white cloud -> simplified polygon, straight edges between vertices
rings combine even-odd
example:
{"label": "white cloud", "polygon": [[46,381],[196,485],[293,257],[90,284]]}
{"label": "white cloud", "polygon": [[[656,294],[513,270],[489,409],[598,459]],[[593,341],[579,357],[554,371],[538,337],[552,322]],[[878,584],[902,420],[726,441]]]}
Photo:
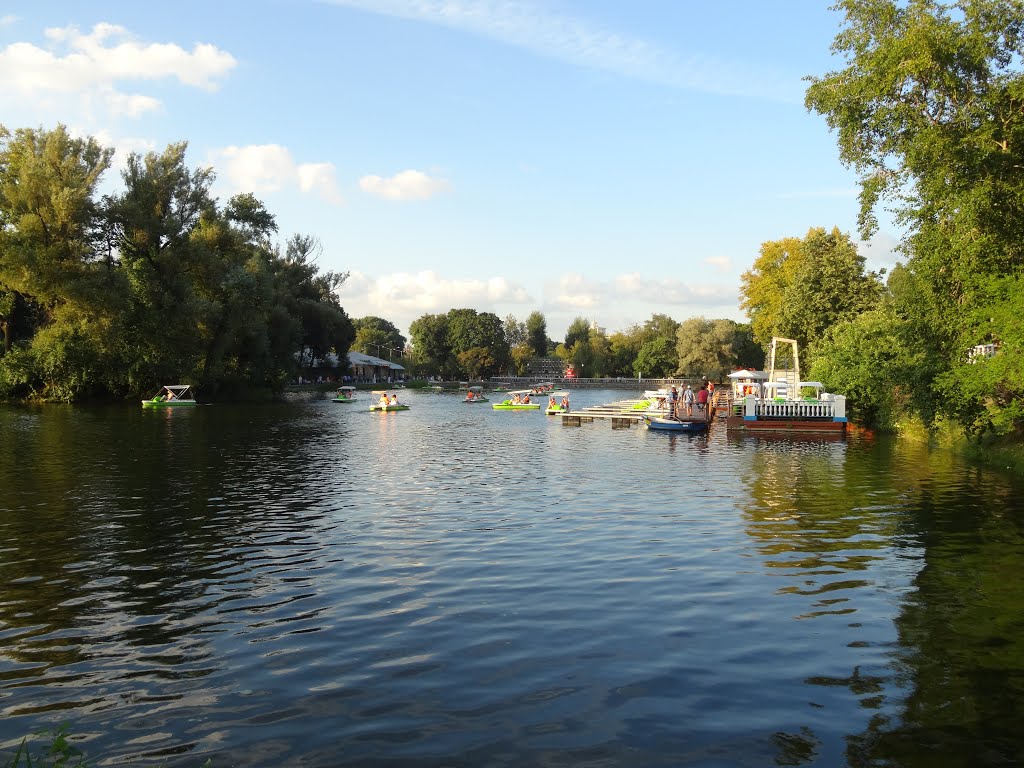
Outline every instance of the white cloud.
{"label": "white cloud", "polygon": [[400,172],[389,178],[385,178],[375,175],[369,175],[360,179],[359,184],[360,188],[369,194],[389,200],[425,200],[450,189],[450,185],[445,179],[433,178],[419,171],[411,169]]}
{"label": "white cloud", "polygon": [[13,25],[15,23],[19,20],[19,17],[9,14],[8,15],[0,16],[0,28]]}
{"label": "white cloud", "polygon": [[697,278],[693,284],[686,283],[677,279],[654,279],[644,276],[640,273],[631,273],[615,277],[615,293],[620,296],[642,298],[652,303],[673,306],[708,306],[713,307],[738,305],[738,291],[736,285],[718,285],[706,283]]}
{"label": "white cloud", "polygon": [[227,181],[233,190],[239,192],[277,192],[290,188],[297,188],[303,192],[315,192],[324,200],[334,205],[342,205],[344,201],[337,184],[334,165],[330,163],[297,163],[289,149],[281,145],[270,144],[266,145],[231,146],[211,152],[211,163],[217,169],[219,177]]}
{"label": "white cloud", "polygon": [[454,308],[473,308],[480,312],[489,311],[503,317],[507,309],[499,310],[499,305],[528,305],[533,308],[534,300],[523,286],[502,277],[479,279],[451,279],[443,277],[432,271],[414,273],[402,272],[374,277],[354,270],[338,290],[340,302],[350,316],[355,318],[371,315],[387,318],[404,332],[413,321],[425,314],[443,314]]}
{"label": "white cloud", "polygon": [[237,63],[233,56],[209,44],[195,44],[190,52],[173,43],[145,43],[135,40],[125,28],[101,22],[84,35],[75,26],[45,30],[48,46],[44,48],[28,42],[15,42],[0,50],[0,95],[28,100],[45,106],[56,96],[76,95],[86,108],[100,103],[114,116],[135,117],[158,108],[161,102],[149,95],[122,92],[118,86],[122,84],[174,79],[183,85],[213,91]]}
{"label": "white cloud", "polygon": [[682,56],[643,39],[632,38],[553,11],[552,5],[528,0],[325,0],[337,5],[355,8],[367,12],[436,24],[494,39],[551,58],[668,86],[717,93],[752,96],[790,102],[802,100],[803,85],[797,78],[787,84],[771,76],[764,65],[739,67],[731,62],[694,54]]}
{"label": "white cloud", "polygon": [[726,256],[711,256],[704,259],[703,262],[708,265],[716,268],[720,271],[727,271],[731,269],[732,263],[731,258]]}
{"label": "white cloud", "polygon": [[607,285],[599,282],[589,280],[578,272],[561,275],[557,280],[545,284],[546,304],[556,309],[561,309],[579,311],[591,310],[605,305],[608,291]]}

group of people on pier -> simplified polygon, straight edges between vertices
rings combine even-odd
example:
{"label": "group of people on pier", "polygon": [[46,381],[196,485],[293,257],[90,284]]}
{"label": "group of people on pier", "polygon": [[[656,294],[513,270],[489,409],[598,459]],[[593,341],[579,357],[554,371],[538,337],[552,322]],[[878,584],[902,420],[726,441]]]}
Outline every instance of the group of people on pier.
{"label": "group of people on pier", "polygon": [[682,417],[684,407],[686,417],[692,417],[696,406],[698,415],[706,414],[708,406],[712,401],[714,390],[714,383],[710,381],[705,381],[695,394],[691,385],[687,384],[680,396],[676,386],[672,386],[669,396],[670,418],[678,419]]}

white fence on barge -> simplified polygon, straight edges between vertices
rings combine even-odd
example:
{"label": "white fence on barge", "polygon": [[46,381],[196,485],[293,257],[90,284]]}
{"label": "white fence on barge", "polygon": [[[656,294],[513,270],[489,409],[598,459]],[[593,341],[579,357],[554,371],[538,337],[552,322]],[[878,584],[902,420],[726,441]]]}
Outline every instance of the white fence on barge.
{"label": "white fence on barge", "polygon": [[760,399],[748,394],[743,401],[743,418],[750,420],[779,418],[784,419],[827,419],[838,421],[846,421],[845,407],[846,397],[841,395],[833,395],[829,400],[788,400]]}

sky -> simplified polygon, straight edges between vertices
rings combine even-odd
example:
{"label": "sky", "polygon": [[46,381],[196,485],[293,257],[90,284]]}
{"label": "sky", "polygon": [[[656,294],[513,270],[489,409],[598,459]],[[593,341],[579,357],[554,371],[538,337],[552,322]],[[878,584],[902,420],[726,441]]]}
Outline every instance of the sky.
{"label": "sky", "polygon": [[[253,192],[276,217],[281,243],[296,232],[320,239],[319,268],[349,274],[338,295],[350,317],[380,316],[404,332],[421,315],[465,307],[523,320],[536,309],[544,313],[550,337],[560,340],[572,319],[583,316],[612,334],[661,313],[682,321],[692,317],[746,319],[739,305],[739,283],[766,241],[804,236],[811,227],[838,227],[856,238],[857,176],[839,162],[835,138],[822,118],[804,108],[805,78],[842,67],[829,51],[842,19],[823,2],[644,0],[181,0],[173,5],[124,0],[0,2],[0,120],[9,129],[63,125],[118,151],[104,184],[117,190],[127,154],[161,151],[170,143],[188,141],[188,165],[215,169],[214,193],[223,203],[239,192]],[[878,236],[860,247],[870,269],[892,267],[897,235],[884,219]]]}

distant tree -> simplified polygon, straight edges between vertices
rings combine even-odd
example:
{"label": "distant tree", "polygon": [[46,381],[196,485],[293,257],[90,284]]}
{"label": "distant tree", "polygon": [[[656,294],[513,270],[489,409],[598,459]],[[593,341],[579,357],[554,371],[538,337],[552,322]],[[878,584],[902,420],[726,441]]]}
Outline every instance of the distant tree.
{"label": "distant tree", "polygon": [[413,322],[409,327],[413,351],[413,359],[434,373],[445,375],[450,373],[454,360],[451,347],[448,341],[448,316],[441,314],[425,314]]}
{"label": "distant tree", "polygon": [[547,329],[545,316],[540,311],[532,311],[526,320],[527,342],[532,348],[536,356],[542,357],[548,354],[549,344],[547,334]]}
{"label": "distant tree", "polygon": [[741,305],[750,316],[755,340],[766,347],[774,335],[796,339],[805,350],[832,325],[853,318],[859,313],[875,306],[884,291],[880,275],[865,270],[865,262],[848,235],[835,229],[828,233],[822,228],[811,228],[803,240],[792,238],[763,244],[760,255],[752,269],[741,276]]}
{"label": "distant tree", "polygon": [[719,319],[709,320],[702,317],[688,319],[679,325],[677,333],[678,375],[689,376],[695,375],[706,376],[713,381],[720,381],[731,371],[735,369],[737,358],[734,345],[737,338],[737,323],[727,319]]}
{"label": "distant tree", "polygon": [[508,314],[503,322],[504,335],[506,343],[510,349],[519,344],[527,343],[528,339],[528,332],[526,324],[517,320],[512,314]]}
{"label": "distant tree", "polygon": [[608,366],[610,375],[619,376],[627,376],[637,373],[634,369],[634,362],[643,343],[642,335],[639,326],[634,325],[624,331],[613,333],[609,339],[609,353]]}
{"label": "distant tree", "polygon": [[459,366],[470,380],[474,380],[488,377],[496,371],[498,362],[486,347],[473,347],[458,354],[457,358]]}
{"label": "distant tree", "polygon": [[518,376],[524,375],[529,361],[534,355],[534,350],[529,344],[524,342],[516,345],[511,348],[510,353],[511,360],[514,367],[515,374]]}
{"label": "distant tree", "polygon": [[391,355],[400,355],[404,350],[407,340],[390,321],[376,316],[367,316],[352,321],[355,331],[355,337],[352,348],[363,353],[390,359]]}
{"label": "distant tree", "polygon": [[765,351],[754,339],[752,327],[749,323],[737,323],[733,345],[734,358],[733,363],[737,369],[762,369],[765,363],[766,356]]}
{"label": "distant tree", "polygon": [[581,341],[585,342],[589,340],[591,328],[591,322],[584,317],[578,316],[569,324],[566,333],[564,343],[567,349],[572,349],[576,342]]}
{"label": "distant tree", "polygon": [[668,339],[659,337],[646,342],[642,345],[633,364],[633,372],[639,375],[656,378],[668,376],[675,369],[677,362],[677,356],[674,344]]}

